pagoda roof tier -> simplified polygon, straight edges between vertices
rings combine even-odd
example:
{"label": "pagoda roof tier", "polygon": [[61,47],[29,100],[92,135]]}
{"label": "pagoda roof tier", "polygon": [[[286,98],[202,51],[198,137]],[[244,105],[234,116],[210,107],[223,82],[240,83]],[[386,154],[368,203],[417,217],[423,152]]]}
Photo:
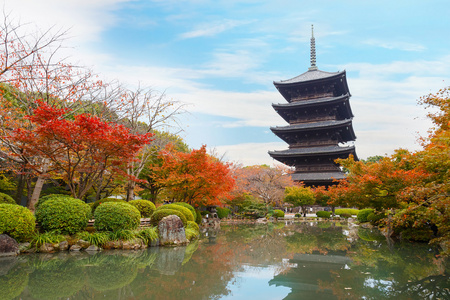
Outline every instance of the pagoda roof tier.
{"label": "pagoda roof tier", "polygon": [[308,82],[317,80],[321,80],[331,78],[338,77],[343,74],[345,75],[345,70],[340,72],[330,72],[322,71],[318,69],[314,70],[309,70],[293,78],[285,80],[275,81],[273,82],[275,86],[280,85],[287,85]]}
{"label": "pagoda roof tier", "polygon": [[350,106],[349,99],[350,95],[348,93],[337,97],[331,97],[307,100],[295,102],[285,103],[272,104],[272,106],[275,110],[285,121],[290,122],[290,115],[297,111],[304,111],[309,109],[325,107],[330,106],[335,106],[340,115],[345,119],[353,118],[353,114]]}
{"label": "pagoda roof tier", "polygon": [[279,127],[272,127],[270,128],[272,132],[284,140],[286,140],[282,137],[297,133],[309,132],[318,131],[326,131],[332,133],[336,131],[341,129],[341,135],[344,141],[354,141],[356,138],[352,125],[352,119],[347,119],[345,120],[332,120],[317,122],[306,123],[302,123],[294,125]]}
{"label": "pagoda roof tier", "polygon": [[295,173],[291,174],[291,178],[295,181],[304,181],[308,183],[309,184],[314,184],[314,182],[320,183],[328,181],[332,181],[334,179],[338,180],[347,178],[346,177],[346,175],[342,172],[322,172],[318,173]]}
{"label": "pagoda roof tier", "polygon": [[291,165],[292,160],[299,158],[316,158],[319,156],[324,156],[333,157],[334,159],[341,158],[345,158],[352,154],[355,158],[355,160],[358,160],[354,146],[343,147],[332,145],[330,146],[309,147],[299,148],[293,148],[285,150],[277,151],[270,151],[268,152],[271,157],[279,161],[288,165]]}
{"label": "pagoda roof tier", "polygon": [[334,90],[333,95],[343,95],[349,93],[346,77],[346,71],[336,72],[327,72],[316,69],[314,70],[310,70],[298,76],[287,80],[275,81],[273,83],[277,89],[288,102],[294,102],[295,95],[302,95],[307,90],[311,90],[325,88],[324,92],[329,89],[325,87],[333,87],[332,90]]}

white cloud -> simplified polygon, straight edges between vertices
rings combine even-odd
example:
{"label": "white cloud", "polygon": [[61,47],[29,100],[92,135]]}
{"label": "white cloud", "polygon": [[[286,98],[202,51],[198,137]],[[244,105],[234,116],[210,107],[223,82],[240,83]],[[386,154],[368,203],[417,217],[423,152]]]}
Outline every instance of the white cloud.
{"label": "white cloud", "polygon": [[225,19],[223,20],[217,21],[210,23],[204,23],[197,25],[197,29],[180,34],[180,39],[186,39],[202,37],[207,37],[214,36],[234,28],[238,26],[244,25],[249,23],[252,21],[247,21],[229,20]]}
{"label": "white cloud", "polygon": [[255,165],[266,164],[271,166],[280,164],[279,162],[273,159],[269,156],[268,151],[286,149],[288,145],[283,142],[274,142],[270,143],[248,143],[231,145],[217,146],[215,148],[217,152],[225,155],[225,159],[233,162],[240,163],[246,166]]}
{"label": "white cloud", "polygon": [[396,50],[409,51],[413,51],[417,52],[419,51],[423,51],[427,49],[425,46],[419,44],[413,43],[404,42],[395,40],[396,41],[384,41],[377,39],[369,39],[364,41],[363,40],[363,44],[367,44],[367,45],[379,47],[391,50],[395,49]]}

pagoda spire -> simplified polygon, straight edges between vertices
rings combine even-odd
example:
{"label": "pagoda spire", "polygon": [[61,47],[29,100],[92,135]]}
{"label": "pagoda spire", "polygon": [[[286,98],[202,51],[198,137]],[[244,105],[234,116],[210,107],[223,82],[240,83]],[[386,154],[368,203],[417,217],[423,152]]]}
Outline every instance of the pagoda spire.
{"label": "pagoda spire", "polygon": [[318,69],[316,65],[316,54],[315,43],[314,32],[313,23],[311,26],[311,38],[310,42],[311,46],[310,53],[310,61],[311,65],[308,70],[316,70]]}

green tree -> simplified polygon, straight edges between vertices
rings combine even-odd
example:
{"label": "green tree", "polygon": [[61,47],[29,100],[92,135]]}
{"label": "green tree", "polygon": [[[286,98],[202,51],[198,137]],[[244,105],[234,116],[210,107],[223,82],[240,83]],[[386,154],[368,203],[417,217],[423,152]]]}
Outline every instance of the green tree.
{"label": "green tree", "polygon": [[301,206],[303,214],[306,215],[306,206],[311,205],[315,203],[315,196],[314,192],[310,187],[298,186],[294,186],[290,187],[285,188],[285,196],[284,200],[285,202],[293,204],[295,206]]}

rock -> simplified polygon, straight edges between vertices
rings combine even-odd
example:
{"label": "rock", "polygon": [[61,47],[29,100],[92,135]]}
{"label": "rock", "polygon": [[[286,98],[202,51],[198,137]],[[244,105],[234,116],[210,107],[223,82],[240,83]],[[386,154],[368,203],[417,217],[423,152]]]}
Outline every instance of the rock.
{"label": "rock", "polygon": [[49,243],[45,243],[39,248],[39,252],[44,253],[50,253],[55,252],[55,248],[53,244]]}
{"label": "rock", "polygon": [[85,249],[89,247],[90,245],[91,244],[87,241],[81,239],[79,240],[78,240],[76,244],[80,246],[83,249]]}
{"label": "rock", "polygon": [[69,250],[72,251],[79,251],[83,248],[79,245],[77,244],[75,244],[71,246]]}
{"label": "rock", "polygon": [[104,249],[117,249],[122,248],[122,242],[120,241],[110,241],[106,242],[103,246]]}
{"label": "rock", "polygon": [[69,243],[67,241],[63,241],[59,243],[58,249],[61,251],[65,251],[69,249]]}
{"label": "rock", "polygon": [[5,234],[0,234],[0,256],[15,256],[19,254],[20,252],[19,245],[17,241],[9,236]]}
{"label": "rock", "polygon": [[84,250],[88,251],[100,251],[100,248],[95,245],[90,245],[89,247]]}
{"label": "rock", "polygon": [[183,245],[188,243],[186,238],[185,231],[183,224],[181,220],[178,216],[174,215],[169,216],[165,217],[159,222],[158,227],[160,239],[160,245]]}

